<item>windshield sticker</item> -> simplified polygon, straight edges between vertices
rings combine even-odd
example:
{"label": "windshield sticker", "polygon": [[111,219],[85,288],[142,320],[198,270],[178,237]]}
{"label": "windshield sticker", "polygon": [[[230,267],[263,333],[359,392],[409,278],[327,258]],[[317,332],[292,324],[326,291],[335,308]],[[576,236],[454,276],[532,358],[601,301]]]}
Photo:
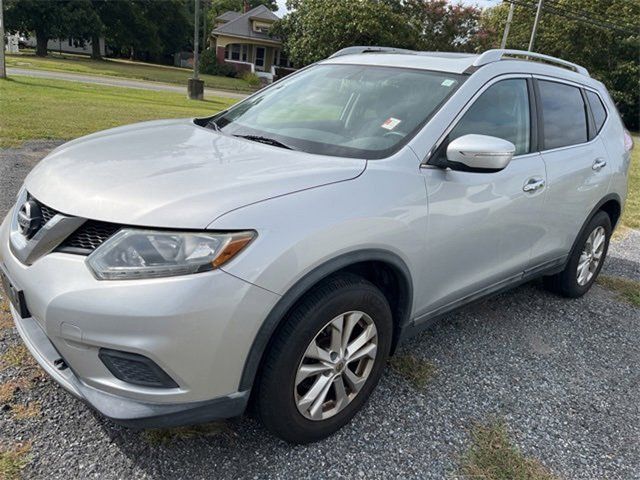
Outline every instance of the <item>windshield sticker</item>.
{"label": "windshield sticker", "polygon": [[389,117],[380,127],[388,130],[392,130],[396,128],[395,127],[401,123],[401,120],[393,117]]}
{"label": "windshield sticker", "polygon": [[449,87],[455,84],[455,80],[447,79],[445,79],[441,84],[442,86]]}

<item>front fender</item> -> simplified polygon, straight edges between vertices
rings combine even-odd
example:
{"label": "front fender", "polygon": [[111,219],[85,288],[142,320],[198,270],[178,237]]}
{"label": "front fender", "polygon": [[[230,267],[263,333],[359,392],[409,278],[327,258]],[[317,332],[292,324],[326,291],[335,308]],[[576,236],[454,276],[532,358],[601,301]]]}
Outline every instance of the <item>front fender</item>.
{"label": "front fender", "polygon": [[385,251],[399,258],[406,266],[415,283],[419,281],[421,274],[420,261],[424,258],[427,211],[424,181],[417,171],[408,171],[371,167],[358,178],[298,192],[250,205],[226,214],[212,223],[208,228],[216,230],[232,230],[251,229],[257,231],[257,237],[247,249],[222,268],[229,273],[282,296],[311,271],[339,256],[365,250]]}
{"label": "front fender", "polygon": [[400,325],[405,324],[411,317],[415,308],[412,292],[423,274],[421,262],[424,258],[427,217],[426,192],[423,178],[416,169],[369,168],[357,179],[306,190],[245,207],[221,217],[208,228],[219,230],[253,229],[259,233],[255,241],[244,251],[222,268],[229,273],[282,296],[274,308],[267,313],[246,361],[239,389],[251,388],[262,357],[273,334],[286,313],[304,293],[325,277],[349,265],[366,261],[381,261],[393,266],[406,283],[407,303]]}

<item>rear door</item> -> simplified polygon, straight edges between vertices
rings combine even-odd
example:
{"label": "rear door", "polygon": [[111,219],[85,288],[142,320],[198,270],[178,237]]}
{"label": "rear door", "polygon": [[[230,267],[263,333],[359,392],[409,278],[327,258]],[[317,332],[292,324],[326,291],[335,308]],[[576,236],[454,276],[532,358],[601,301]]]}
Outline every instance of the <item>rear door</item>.
{"label": "rear door", "polygon": [[610,176],[610,167],[607,163],[607,156],[602,140],[597,135],[596,121],[601,124],[601,119],[595,120],[588,105],[586,91],[579,85],[551,78],[540,77],[535,80],[540,117],[539,126],[542,154],[547,174],[547,191],[543,209],[544,225],[544,235],[538,239],[533,249],[532,262],[536,265],[564,258],[569,252],[583,224],[592,210],[607,193]]}

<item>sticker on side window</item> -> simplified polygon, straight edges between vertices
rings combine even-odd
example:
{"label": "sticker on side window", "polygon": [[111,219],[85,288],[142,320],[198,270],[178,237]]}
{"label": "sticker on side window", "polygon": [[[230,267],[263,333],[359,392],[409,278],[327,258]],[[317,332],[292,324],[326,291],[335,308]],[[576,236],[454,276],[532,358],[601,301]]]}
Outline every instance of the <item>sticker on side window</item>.
{"label": "sticker on side window", "polygon": [[442,86],[449,87],[455,84],[455,80],[447,79],[445,79],[441,84]]}
{"label": "sticker on side window", "polygon": [[396,128],[395,127],[401,123],[401,120],[393,117],[389,117],[380,127],[388,130],[392,130]]}

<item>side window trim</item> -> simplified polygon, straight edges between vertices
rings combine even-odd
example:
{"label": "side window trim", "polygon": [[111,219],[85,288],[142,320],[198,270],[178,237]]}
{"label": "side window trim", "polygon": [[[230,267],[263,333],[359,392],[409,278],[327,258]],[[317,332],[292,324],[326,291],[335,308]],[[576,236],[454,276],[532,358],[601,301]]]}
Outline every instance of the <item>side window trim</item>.
{"label": "side window trim", "polygon": [[597,134],[596,129],[595,122],[592,109],[584,88],[581,88],[580,90],[584,105],[587,122],[587,140],[590,141],[594,139]]}
{"label": "side window trim", "polygon": [[532,74],[505,74],[493,78],[489,80],[478,89],[452,120],[433,146],[426,154],[420,166],[438,166],[436,161],[438,154],[445,143],[446,143],[450,133],[458,124],[466,113],[475,103],[484,92],[497,83],[501,81],[519,79],[523,80],[527,83],[527,87],[529,91],[529,106],[530,116],[534,110],[537,114],[530,119],[530,133],[529,152],[514,156],[514,160],[518,158],[537,153],[536,144],[533,143],[533,132],[539,140],[539,115],[540,109],[532,103],[532,93],[530,89],[530,82],[534,81]]}
{"label": "side window trim", "polygon": [[543,124],[541,118],[541,109],[539,106],[539,94],[537,88],[537,80],[532,76],[527,79],[527,86],[529,94],[530,124],[531,131],[530,134],[530,149],[529,154],[536,153],[541,151],[543,135]]}

